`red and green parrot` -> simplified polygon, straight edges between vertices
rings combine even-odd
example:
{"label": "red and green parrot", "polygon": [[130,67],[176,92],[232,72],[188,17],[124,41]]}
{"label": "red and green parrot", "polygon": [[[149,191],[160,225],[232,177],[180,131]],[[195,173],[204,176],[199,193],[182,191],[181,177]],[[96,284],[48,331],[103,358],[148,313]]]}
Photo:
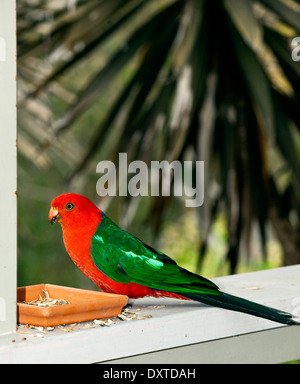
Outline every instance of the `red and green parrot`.
{"label": "red and green parrot", "polygon": [[66,193],[57,197],[52,201],[49,216],[50,223],[61,223],[65,247],[69,255],[78,268],[102,290],[106,292],[122,294],[126,295],[130,298],[139,298],[147,296],[193,300],[210,305],[241,312],[268,319],[280,323],[293,325],[298,323],[291,314],[246,300],[223,292],[211,281],[178,266],[175,261],[163,253],[154,249],[133,235],[123,230],[107,217],[104,213],[87,198],[78,194]]}

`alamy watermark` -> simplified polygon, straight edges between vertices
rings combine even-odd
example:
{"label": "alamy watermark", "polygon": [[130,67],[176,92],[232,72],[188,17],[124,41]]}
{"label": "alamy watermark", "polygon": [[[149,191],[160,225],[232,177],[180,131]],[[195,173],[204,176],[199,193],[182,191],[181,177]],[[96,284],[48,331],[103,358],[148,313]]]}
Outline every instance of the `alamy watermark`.
{"label": "alamy watermark", "polygon": [[300,37],[295,37],[294,39],[293,37],[292,43],[291,43],[293,47],[295,47],[292,51],[291,55],[294,62],[295,61],[300,61]]}
{"label": "alamy watermark", "polygon": [[[204,161],[183,161],[183,163],[177,160],[170,162],[165,160],[161,161],[152,161],[149,167],[144,161],[138,160],[133,161],[128,164],[127,153],[119,153],[118,184],[118,192],[119,196],[160,196],[170,196],[172,191],[174,196],[179,196],[184,198],[186,207],[198,207],[202,205],[204,201]],[[106,160],[98,163],[96,169],[97,174],[103,174],[98,180],[96,186],[97,194],[102,197],[107,196],[117,196],[117,170],[115,164],[111,161]],[[170,190],[173,184],[173,191]]]}

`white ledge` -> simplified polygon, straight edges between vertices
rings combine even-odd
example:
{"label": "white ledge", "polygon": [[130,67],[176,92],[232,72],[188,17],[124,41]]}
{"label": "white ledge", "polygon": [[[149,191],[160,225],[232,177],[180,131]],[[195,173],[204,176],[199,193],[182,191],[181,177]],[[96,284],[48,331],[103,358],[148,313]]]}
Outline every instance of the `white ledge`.
{"label": "white ledge", "polygon": [[[82,324],[77,325],[73,331],[67,333],[59,329],[34,337],[18,332],[0,336],[0,363],[90,363],[101,362],[134,363],[277,363],[300,358],[300,326],[287,326],[263,319],[240,313],[207,306],[192,302],[185,302],[178,300],[145,298],[134,300],[132,311],[141,308],[140,314],[153,316],[144,320],[120,321],[109,327],[83,328]],[[300,265],[295,266],[242,274],[213,279],[223,290],[250,300],[287,311],[300,316]]]}

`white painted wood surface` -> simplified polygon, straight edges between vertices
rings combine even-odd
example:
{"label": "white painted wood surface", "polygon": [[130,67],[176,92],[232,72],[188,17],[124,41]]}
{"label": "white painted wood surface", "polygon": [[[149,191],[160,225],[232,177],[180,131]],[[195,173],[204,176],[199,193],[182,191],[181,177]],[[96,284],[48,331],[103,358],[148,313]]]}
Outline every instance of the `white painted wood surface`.
{"label": "white painted wood surface", "polygon": [[17,143],[16,96],[16,21],[15,0],[1,0],[0,3],[0,213],[1,217],[0,224],[0,334],[7,332],[15,331],[16,325],[16,281],[17,269],[16,265],[17,243],[16,237],[17,233],[16,195],[17,173],[17,151],[16,147]]}
{"label": "white painted wood surface", "polygon": [[[93,363],[97,362],[156,363],[277,363],[300,358],[300,326],[286,326],[273,322],[244,314],[211,307],[192,302],[147,298],[134,301],[133,311],[141,307],[140,315],[152,315],[152,317],[144,320],[120,321],[110,327],[99,327],[85,330],[81,325],[76,326],[74,331],[67,333],[57,329],[39,337],[29,337],[25,334],[13,334],[0,337],[0,363]],[[295,266],[223,277],[214,280],[223,290],[239,296],[300,315],[300,266]]]}

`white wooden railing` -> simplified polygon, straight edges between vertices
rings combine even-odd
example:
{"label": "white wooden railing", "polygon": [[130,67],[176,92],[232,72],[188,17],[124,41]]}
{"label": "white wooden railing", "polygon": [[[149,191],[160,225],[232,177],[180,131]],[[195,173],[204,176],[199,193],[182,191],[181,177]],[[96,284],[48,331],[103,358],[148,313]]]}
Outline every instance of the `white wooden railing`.
{"label": "white wooden railing", "polygon": [[[110,326],[98,326],[87,329],[84,323],[72,326],[70,333],[58,327],[51,331],[34,329],[28,330],[22,328],[17,332],[0,336],[0,363],[148,363],[171,363],[176,364],[209,363],[277,363],[300,359],[300,326],[287,326],[244,314],[211,307],[192,302],[185,302],[168,299],[145,298],[134,301],[132,311],[137,312],[142,320],[118,321]],[[223,277],[213,280],[228,292],[271,306],[300,315],[300,266],[295,266]]]}

